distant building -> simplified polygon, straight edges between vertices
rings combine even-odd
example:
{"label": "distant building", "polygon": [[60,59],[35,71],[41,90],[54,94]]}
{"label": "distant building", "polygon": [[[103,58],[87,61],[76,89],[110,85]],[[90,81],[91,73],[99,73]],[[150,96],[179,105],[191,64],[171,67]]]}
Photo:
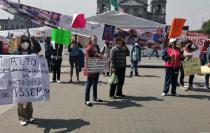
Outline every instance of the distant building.
{"label": "distant building", "polygon": [[16,16],[15,15],[13,19],[7,18],[9,19],[0,19],[0,30],[15,30],[20,29],[33,28],[40,27],[39,25],[27,20],[21,18],[21,17]]}
{"label": "distant building", "polygon": [[[150,11],[148,11],[148,0],[119,0],[119,5],[121,10],[122,10],[126,13],[139,17],[140,17],[154,21],[164,24],[166,23],[166,8],[167,0],[152,0],[150,4]],[[104,12],[112,10],[111,9],[111,0],[97,0],[97,14],[100,14]]]}

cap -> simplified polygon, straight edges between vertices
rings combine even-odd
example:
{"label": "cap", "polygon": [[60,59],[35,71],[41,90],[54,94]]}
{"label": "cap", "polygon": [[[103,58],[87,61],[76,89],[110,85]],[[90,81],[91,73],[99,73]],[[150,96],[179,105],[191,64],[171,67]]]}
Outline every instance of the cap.
{"label": "cap", "polygon": [[177,39],[175,38],[171,38],[169,41],[169,43],[173,43],[177,41]]}

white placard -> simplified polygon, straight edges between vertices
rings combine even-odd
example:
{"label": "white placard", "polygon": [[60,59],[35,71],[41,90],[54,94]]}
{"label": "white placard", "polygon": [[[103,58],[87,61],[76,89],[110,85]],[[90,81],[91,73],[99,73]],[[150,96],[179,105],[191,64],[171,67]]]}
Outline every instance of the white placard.
{"label": "white placard", "polygon": [[19,103],[23,103],[37,101],[44,101],[49,99],[49,76],[48,65],[46,59],[37,55],[2,55],[4,56],[0,56],[0,105],[5,104]]}
{"label": "white placard", "polygon": [[88,69],[87,72],[90,73],[96,73],[109,72],[109,62],[108,58],[91,58],[87,59],[87,65]]}

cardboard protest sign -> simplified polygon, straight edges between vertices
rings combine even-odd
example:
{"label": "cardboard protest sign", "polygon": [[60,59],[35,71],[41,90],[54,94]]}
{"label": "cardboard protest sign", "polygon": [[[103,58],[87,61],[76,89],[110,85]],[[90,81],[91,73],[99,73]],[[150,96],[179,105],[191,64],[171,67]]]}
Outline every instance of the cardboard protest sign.
{"label": "cardboard protest sign", "polygon": [[71,41],[71,31],[59,29],[52,29],[52,42],[53,42],[59,45],[64,45],[69,46]]}
{"label": "cardboard protest sign", "polygon": [[0,56],[0,105],[7,104],[18,103],[22,103],[38,101],[45,101],[49,99],[49,77],[48,66],[47,62],[45,58],[40,58],[39,56],[35,55],[3,55],[5,56]]}
{"label": "cardboard protest sign", "polygon": [[174,18],[171,26],[169,34],[169,38],[173,38],[180,37],[182,34],[183,28],[186,21],[186,19],[178,18]]}
{"label": "cardboard protest sign", "polygon": [[183,63],[184,71],[185,75],[188,75],[201,74],[201,70],[200,59],[198,58],[192,58],[188,60],[185,60]]}
{"label": "cardboard protest sign", "polygon": [[114,36],[115,26],[105,24],[103,34],[102,40],[113,41],[114,40]]}
{"label": "cardboard protest sign", "polygon": [[206,66],[201,66],[201,73],[204,74],[210,74],[210,67]]}
{"label": "cardboard protest sign", "polygon": [[96,73],[109,72],[109,67],[108,58],[98,59],[100,58],[88,58],[87,61],[87,72],[90,73]]}

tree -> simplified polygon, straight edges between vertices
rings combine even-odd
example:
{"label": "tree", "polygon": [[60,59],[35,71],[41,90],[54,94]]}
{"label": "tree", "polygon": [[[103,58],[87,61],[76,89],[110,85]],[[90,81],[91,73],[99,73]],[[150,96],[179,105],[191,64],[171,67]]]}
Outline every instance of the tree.
{"label": "tree", "polygon": [[202,26],[201,31],[204,33],[210,34],[210,18],[208,21],[204,22]]}

